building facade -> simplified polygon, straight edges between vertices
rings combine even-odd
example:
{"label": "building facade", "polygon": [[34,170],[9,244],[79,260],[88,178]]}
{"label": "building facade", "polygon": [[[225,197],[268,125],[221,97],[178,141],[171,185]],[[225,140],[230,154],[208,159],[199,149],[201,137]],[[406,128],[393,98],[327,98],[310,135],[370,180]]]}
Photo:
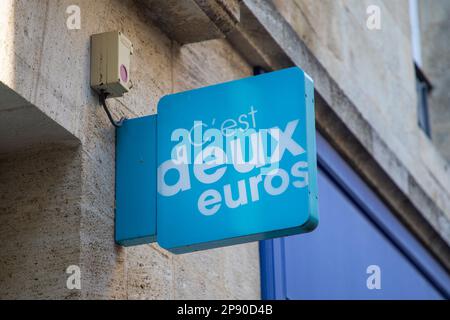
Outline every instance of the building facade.
{"label": "building facade", "polygon": [[[0,200],[0,298],[93,299],[247,299],[274,298],[448,298],[450,294],[450,170],[448,162],[450,131],[448,85],[448,25],[450,9],[446,0],[432,0],[433,5],[424,5],[424,1],[332,0],[163,0],[37,1],[7,0],[0,3]],[[337,252],[326,247],[287,261],[278,260],[280,240],[240,245],[179,255],[174,255],[153,244],[125,248],[114,244],[115,182],[115,132],[90,85],[90,37],[94,34],[115,30],[123,32],[134,45],[130,75],[134,86],[124,97],[107,100],[114,116],[132,118],[157,113],[158,99],[168,94],[250,76],[257,70],[271,71],[297,65],[313,78],[315,85],[316,124],[322,145],[319,155],[323,179],[319,191],[319,210],[324,230],[345,229],[358,214],[370,220],[354,238],[334,235],[344,242],[388,243],[373,248],[361,246],[350,256],[338,254],[333,258],[342,263],[340,272],[333,274],[344,282],[334,284],[337,295],[323,296],[311,290],[324,284],[303,282],[292,270],[308,273],[331,262],[313,255]],[[406,295],[401,283],[383,296],[383,284],[391,282],[390,269],[408,269],[416,295]],[[302,246],[330,243],[332,231],[320,234],[325,238],[288,240],[283,245],[302,251]],[[382,291],[366,288],[370,264],[381,267]],[[295,287],[288,288],[277,278],[290,269]],[[334,202],[348,217],[330,219]],[[375,252],[366,260],[356,260],[358,250]],[[68,282],[78,269],[81,283],[72,288]],[[393,245],[391,256],[376,255],[379,249]],[[359,203],[354,214],[345,202]],[[333,196],[345,189],[345,198],[333,200]],[[278,261],[284,272],[272,267],[269,261]],[[361,263],[359,268],[352,269],[352,262]],[[366,188],[365,194],[355,194]]]}

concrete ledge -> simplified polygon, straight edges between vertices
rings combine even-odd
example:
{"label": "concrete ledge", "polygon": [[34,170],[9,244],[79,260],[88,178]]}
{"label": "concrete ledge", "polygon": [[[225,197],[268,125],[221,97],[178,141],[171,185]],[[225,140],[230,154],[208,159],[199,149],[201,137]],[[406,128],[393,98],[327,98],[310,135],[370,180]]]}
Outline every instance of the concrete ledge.
{"label": "concrete ledge", "polygon": [[167,33],[170,38],[182,44],[197,42],[220,38],[224,38],[227,34],[233,30],[235,26],[239,21],[240,14],[239,9],[239,4],[240,0],[145,0],[138,0],[145,11],[145,15],[149,17],[160,29]]}
{"label": "concrete ledge", "polygon": [[76,146],[81,142],[78,139],[57,123],[10,88],[0,82],[0,157],[23,150],[45,145],[57,145]]}

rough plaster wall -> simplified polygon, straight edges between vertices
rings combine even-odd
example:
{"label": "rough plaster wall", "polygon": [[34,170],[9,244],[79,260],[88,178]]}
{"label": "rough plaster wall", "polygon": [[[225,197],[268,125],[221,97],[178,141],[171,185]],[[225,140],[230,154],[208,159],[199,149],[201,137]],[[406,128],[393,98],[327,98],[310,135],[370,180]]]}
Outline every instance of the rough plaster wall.
{"label": "rough plaster wall", "polygon": [[433,142],[442,152],[448,161],[450,161],[450,90],[448,90],[450,84],[450,1],[445,0],[423,1],[419,1],[421,35],[422,67],[425,73],[434,87],[429,99],[429,108]]}
{"label": "rough plaster wall", "polygon": [[[118,29],[123,31],[133,43],[135,48],[131,71],[134,87],[126,97],[109,101],[115,117],[122,115],[133,117],[155,113],[158,99],[164,94],[242,77],[251,74],[251,68],[221,39],[181,47],[171,41],[148,21],[134,1],[105,0],[95,1],[39,1],[5,0],[0,3],[0,19],[5,21],[9,31],[0,33],[0,41],[7,40],[8,45],[0,49],[0,61],[9,65],[12,72],[0,74],[0,80],[12,88],[81,140],[80,154],[81,198],[79,202],[79,263],[82,273],[81,298],[129,298],[133,299],[170,298],[225,298],[258,299],[260,295],[258,247],[256,243],[178,256],[173,255],[155,245],[145,245],[129,248],[114,246],[114,131],[89,86],[89,40],[91,34]],[[73,3],[81,7],[82,29],[69,31],[66,27],[66,8]],[[48,297],[65,297],[71,294],[65,287],[58,289],[41,283],[34,289],[36,293]],[[30,246],[28,260],[38,259],[39,251]],[[22,289],[18,283],[12,294],[19,295]],[[70,191],[59,194],[70,199],[74,194]],[[53,224],[53,231],[56,235],[62,229]],[[37,212],[40,208],[30,207],[30,211]],[[29,294],[31,290],[25,289],[23,294]]]}
{"label": "rough plaster wall", "polygon": [[[407,0],[395,1],[369,0],[328,0],[324,1],[304,0],[272,0],[279,11],[291,25],[312,52],[355,104],[365,119],[371,124],[382,140],[379,144],[376,140],[371,147],[375,157],[391,173],[391,177],[406,194],[411,194],[407,173],[396,168],[396,164],[384,161],[384,145],[395,152],[403,164],[436,204],[450,217],[450,181],[450,169],[444,158],[418,127],[417,120],[415,77],[412,60]],[[366,8],[373,3],[381,8],[381,30],[367,30],[366,25]],[[351,126],[352,120],[346,119]]]}
{"label": "rough plaster wall", "polygon": [[79,150],[48,146],[44,149],[27,151],[0,159],[0,236],[1,240],[0,259],[0,299],[63,298],[75,298],[79,296],[79,292],[66,290],[67,273],[65,273],[67,266],[79,264],[80,248],[80,201],[81,193],[80,154]]}

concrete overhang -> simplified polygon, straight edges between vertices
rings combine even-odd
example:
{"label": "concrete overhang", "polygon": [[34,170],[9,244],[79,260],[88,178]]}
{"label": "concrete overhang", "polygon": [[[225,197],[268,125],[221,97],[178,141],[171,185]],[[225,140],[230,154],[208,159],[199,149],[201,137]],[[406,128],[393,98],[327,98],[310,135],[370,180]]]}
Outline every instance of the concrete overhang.
{"label": "concrete overhang", "polygon": [[191,43],[226,37],[229,32],[233,29],[240,19],[239,0],[138,0],[147,16],[162,30],[172,39],[182,44]]}
{"label": "concrete overhang", "polygon": [[226,38],[241,55],[253,65],[262,67],[268,70],[274,70],[292,66],[293,62],[285,53],[258,20],[245,1],[239,0],[137,0],[141,5],[144,15],[149,19],[172,39],[181,44],[187,44],[215,39]]}
{"label": "concrete overhang", "polygon": [[47,145],[54,145],[75,146],[79,144],[79,140],[65,129],[6,85],[0,82],[0,157],[4,157],[10,154],[33,148],[45,147]]}

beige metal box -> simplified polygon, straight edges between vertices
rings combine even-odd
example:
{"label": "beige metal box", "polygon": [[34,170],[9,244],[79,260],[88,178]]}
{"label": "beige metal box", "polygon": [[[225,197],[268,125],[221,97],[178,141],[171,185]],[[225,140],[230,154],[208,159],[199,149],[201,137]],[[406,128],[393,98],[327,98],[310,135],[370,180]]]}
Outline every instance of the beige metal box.
{"label": "beige metal box", "polygon": [[114,31],[92,35],[91,38],[91,87],[99,93],[103,90],[108,93],[108,97],[121,97],[125,93],[129,91],[131,87],[130,74],[130,63],[133,52],[133,48],[132,43],[120,32]]}

